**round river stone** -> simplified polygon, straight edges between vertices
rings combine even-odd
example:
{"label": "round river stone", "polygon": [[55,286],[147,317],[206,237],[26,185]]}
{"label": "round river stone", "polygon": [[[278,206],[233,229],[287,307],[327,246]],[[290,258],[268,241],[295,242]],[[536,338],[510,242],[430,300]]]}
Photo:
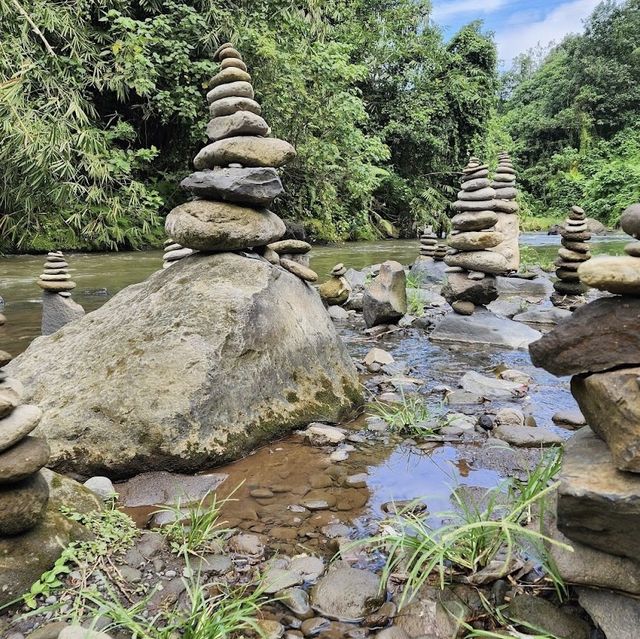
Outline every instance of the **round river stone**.
{"label": "round river stone", "polygon": [[0,522],[0,535],[5,536],[15,535],[31,529],[39,522],[43,515],[49,498],[49,489],[46,481],[42,474],[39,472],[29,478],[13,484],[0,486],[0,511],[2,515]]}
{"label": "round river stone", "polygon": [[42,438],[28,436],[4,452],[0,454],[0,484],[4,484],[10,482],[18,482],[34,474],[47,464],[50,454],[50,448],[46,440]]}
{"label": "round river stone", "polygon": [[0,423],[0,452],[8,449],[27,435],[35,428],[41,418],[42,412],[39,407],[32,405],[20,405],[9,416],[4,418]]}

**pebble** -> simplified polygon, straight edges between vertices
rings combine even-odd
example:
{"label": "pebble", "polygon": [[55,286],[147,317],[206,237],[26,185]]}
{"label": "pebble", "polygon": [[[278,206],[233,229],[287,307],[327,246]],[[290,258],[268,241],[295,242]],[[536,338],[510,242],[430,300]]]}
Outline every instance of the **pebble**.
{"label": "pebble", "polygon": [[84,482],[84,486],[90,490],[105,502],[113,498],[117,494],[113,484],[108,477],[100,476],[94,476]]}
{"label": "pebble", "polygon": [[263,582],[263,589],[266,594],[274,594],[276,593],[294,586],[300,585],[303,581],[302,577],[299,573],[289,569],[271,568],[264,573]]}
{"label": "pebble", "polygon": [[262,636],[266,639],[279,639],[284,636],[285,629],[283,625],[276,621],[272,620],[261,619],[257,622],[262,631]]}
{"label": "pebble", "polygon": [[232,551],[237,553],[255,556],[262,555],[264,552],[264,545],[258,536],[250,534],[240,534],[231,538],[229,542],[229,546]]}
{"label": "pebble", "polygon": [[325,618],[321,617],[313,617],[315,618],[308,619],[303,622],[301,626],[301,630],[304,636],[309,637],[315,636],[328,629],[331,625],[329,620]]}
{"label": "pebble", "polygon": [[311,423],[304,432],[305,437],[314,445],[338,444],[344,441],[346,434],[344,430],[330,425],[319,423]]}
{"label": "pebble", "polygon": [[89,629],[76,625],[68,626],[61,631],[58,636],[58,639],[111,639],[110,635],[102,632]]}
{"label": "pebble", "polygon": [[297,616],[302,619],[306,619],[313,616],[313,612],[309,602],[309,597],[306,591],[300,588],[294,587],[286,589],[279,594],[279,600]]}

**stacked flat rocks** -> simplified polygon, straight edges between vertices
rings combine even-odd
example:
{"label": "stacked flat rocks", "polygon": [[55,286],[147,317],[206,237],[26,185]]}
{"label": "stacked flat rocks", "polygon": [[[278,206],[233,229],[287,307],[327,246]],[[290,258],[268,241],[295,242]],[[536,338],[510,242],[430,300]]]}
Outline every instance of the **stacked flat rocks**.
{"label": "stacked flat rocks", "polygon": [[[559,376],[572,375],[571,390],[588,425],[576,433],[566,445],[561,474],[557,506],[557,528],[575,547],[575,557],[558,562],[570,580],[588,586],[609,588],[640,596],[640,538],[635,532],[640,526],[640,334],[638,330],[640,312],[640,241],[627,246],[627,256],[594,258],[581,264],[578,271],[582,280],[614,295],[601,298],[579,307],[574,313],[529,347],[533,363]],[[623,230],[640,239],[640,204],[626,210],[621,220]],[[581,562],[589,568],[575,571],[576,562]],[[628,599],[619,595],[618,604]],[[640,610],[637,600],[633,605]]]}
{"label": "stacked flat rocks", "polygon": [[269,261],[274,264],[282,266],[305,281],[314,282],[317,280],[317,275],[313,270],[309,268],[309,253],[311,250],[311,245],[304,241],[295,239],[286,239],[271,243],[262,249],[263,256]]}
{"label": "stacked flat rocks", "polygon": [[3,367],[11,361],[11,356],[0,350],[0,536],[7,537],[26,532],[38,524],[44,515],[49,496],[48,484],[40,472],[49,460],[50,450],[45,439],[28,435],[37,425],[41,416],[41,410],[35,406],[21,404],[23,389],[19,381],[8,377]]}
{"label": "stacked flat rocks", "polygon": [[520,264],[519,239],[519,220],[517,214],[519,206],[516,200],[517,195],[516,182],[516,174],[510,157],[507,152],[501,152],[498,157],[498,164],[493,178],[492,187],[495,192],[495,203],[494,208],[497,218],[495,229],[505,237],[500,243],[491,249],[502,256],[507,260],[509,270],[516,271]]}
{"label": "stacked flat rocks", "polygon": [[70,322],[81,317],[85,314],[84,308],[71,299],[71,292],[76,286],[68,271],[68,264],[62,252],[56,251],[47,254],[43,272],[37,281],[38,286],[43,289],[42,300],[42,316],[41,331],[44,336],[55,332]]}
{"label": "stacked flat rocks", "polygon": [[67,298],[71,295],[71,291],[76,287],[76,283],[71,281],[71,277],[68,271],[68,264],[62,252],[58,251],[48,253],[44,266],[44,270],[37,283],[44,291],[57,293]]}
{"label": "stacked flat rocks", "polygon": [[344,304],[348,299],[351,293],[351,286],[345,276],[347,270],[343,263],[339,263],[332,268],[330,279],[326,282],[319,286],[318,290],[321,297],[328,306],[335,306]]}
{"label": "stacked flat rocks", "polygon": [[194,250],[189,248],[184,247],[170,238],[164,242],[163,266],[164,270],[179,260],[194,254]]}
{"label": "stacked flat rocks", "polygon": [[[503,242],[504,236],[493,229],[498,219],[494,210],[496,203],[494,190],[488,177],[489,173],[488,166],[481,164],[477,158],[471,158],[468,165],[463,171],[462,188],[453,207],[457,212],[452,220],[453,230],[448,242],[450,248],[444,260],[449,267],[453,267],[447,275],[447,282],[443,288],[443,295],[456,311],[467,315],[473,312],[473,305],[490,303],[497,297],[494,274],[503,273],[509,270],[507,260],[501,255],[489,250]],[[455,302],[465,302],[462,306]]]}
{"label": "stacked flat rocks", "polygon": [[558,279],[554,284],[554,292],[551,297],[552,303],[556,306],[574,308],[585,301],[581,297],[587,290],[587,286],[582,282],[578,272],[580,265],[589,260],[591,256],[587,242],[592,237],[585,222],[586,216],[584,211],[581,207],[573,206],[560,231],[562,237],[561,244],[555,264],[557,266],[556,275]]}
{"label": "stacked flat rocks", "polygon": [[448,245],[443,241],[438,241],[433,258],[437,261],[443,261],[445,257],[449,251]]}
{"label": "stacked flat rocks", "polygon": [[[182,181],[181,185],[197,199],[174,208],[168,215],[165,224],[168,236],[182,247],[205,252],[240,251],[253,250],[264,252],[264,247],[282,238],[286,229],[283,221],[267,208],[283,190],[278,170],[296,156],[295,148],[286,141],[269,137],[270,129],[261,115],[261,107],[254,99],[254,91],[249,73],[240,53],[229,43],[225,43],[214,53],[214,59],[220,63],[220,71],[212,78],[207,96],[211,118],[207,127],[207,135],[211,143],[200,150],[194,160],[195,172]],[[303,279],[312,281],[315,274],[297,259],[280,257],[278,264]],[[288,255],[299,255],[300,251],[289,251]]]}
{"label": "stacked flat rocks", "polygon": [[427,227],[420,237],[420,255],[428,257],[434,258],[438,247],[438,240],[436,234],[433,232],[432,227]]}

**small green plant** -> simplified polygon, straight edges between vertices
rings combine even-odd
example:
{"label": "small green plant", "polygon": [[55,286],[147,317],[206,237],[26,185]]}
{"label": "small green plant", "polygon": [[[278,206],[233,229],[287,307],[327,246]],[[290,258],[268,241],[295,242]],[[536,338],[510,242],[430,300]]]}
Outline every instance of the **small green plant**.
{"label": "small green plant", "polygon": [[115,629],[127,631],[136,639],[173,639],[178,636],[184,639],[226,639],[248,633],[263,635],[256,619],[262,605],[267,601],[261,584],[246,585],[235,588],[227,588],[220,584],[206,583],[201,573],[190,568],[189,555],[185,553],[186,573],[192,576],[183,578],[186,595],[186,603],[178,603],[168,608],[162,608],[153,616],[145,616],[150,598],[154,593],[130,606],[123,604],[115,591],[108,589],[105,594],[93,589],[84,594],[86,601],[92,605],[94,615],[112,620],[104,631]]}
{"label": "small green plant", "polygon": [[563,584],[547,554],[544,544],[551,543],[570,548],[545,536],[541,531],[530,526],[535,508],[540,522],[546,496],[556,488],[557,484],[549,484],[551,477],[558,471],[561,453],[554,451],[544,457],[525,482],[507,481],[506,500],[504,486],[488,490],[483,504],[477,505],[465,499],[459,491],[453,491],[454,510],[439,515],[440,523],[436,526],[431,524],[420,513],[404,512],[392,518],[382,534],[369,540],[373,547],[386,551],[389,555],[381,576],[384,584],[395,571],[400,570],[406,574],[406,585],[400,602],[402,607],[425,583],[435,577],[442,588],[447,580],[457,574],[473,575],[499,556],[507,568],[516,553],[526,554],[533,546],[557,589],[561,591]]}
{"label": "small green plant", "polygon": [[409,289],[407,296],[407,313],[416,317],[422,317],[424,314],[424,303],[421,298],[417,290],[418,289]]}
{"label": "small green plant", "polygon": [[403,434],[409,434],[415,436],[427,436],[434,435],[443,424],[434,418],[430,409],[424,400],[414,394],[408,397],[401,393],[402,402],[387,403],[376,400],[371,410],[372,413],[382,418],[389,426],[392,431]]}
{"label": "small green plant", "polygon": [[186,508],[181,507],[180,500],[174,505],[163,508],[156,512],[171,514],[171,522],[159,530],[167,537],[173,553],[196,555],[210,551],[212,543],[225,535],[228,531],[219,520],[222,508],[232,495],[220,501],[214,493],[213,496],[206,495],[198,502],[190,505]]}
{"label": "small green plant", "polygon": [[112,555],[123,552],[132,546],[139,533],[132,519],[115,507],[115,501],[112,499],[105,510],[86,513],[80,513],[67,508],[61,508],[62,513],[68,518],[81,524],[94,535],[90,540],[73,542],[65,548],[59,558],[51,569],[43,573],[39,580],[32,585],[28,593],[23,596],[24,603],[31,609],[37,608],[37,595],[46,597],[63,585],[61,578],[73,570],[72,566],[83,567],[89,565],[96,569]]}
{"label": "small green plant", "polygon": [[419,289],[422,284],[422,278],[420,275],[413,273],[408,273],[406,276],[406,289]]}

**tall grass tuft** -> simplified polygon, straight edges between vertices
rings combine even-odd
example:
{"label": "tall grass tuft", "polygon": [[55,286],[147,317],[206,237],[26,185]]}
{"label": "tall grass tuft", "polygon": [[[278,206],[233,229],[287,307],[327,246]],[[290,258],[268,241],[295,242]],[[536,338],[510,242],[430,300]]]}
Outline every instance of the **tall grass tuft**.
{"label": "tall grass tuft", "polygon": [[408,397],[401,393],[401,402],[387,403],[376,400],[371,409],[372,413],[387,422],[391,431],[401,434],[407,434],[418,437],[423,437],[434,435],[440,427],[440,423],[433,418],[430,408],[422,398],[412,395]]}

